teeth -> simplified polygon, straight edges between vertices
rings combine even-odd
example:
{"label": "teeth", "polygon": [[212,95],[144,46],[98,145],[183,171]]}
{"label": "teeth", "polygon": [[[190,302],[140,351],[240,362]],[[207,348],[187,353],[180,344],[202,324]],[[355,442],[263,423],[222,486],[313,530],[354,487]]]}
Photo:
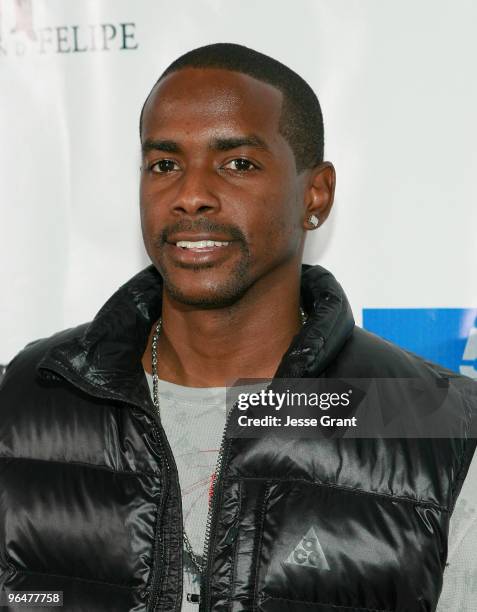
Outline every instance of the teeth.
{"label": "teeth", "polygon": [[223,241],[201,240],[203,241],[177,241],[176,246],[184,248],[192,248],[196,249],[217,246],[215,247],[226,246],[230,243]]}

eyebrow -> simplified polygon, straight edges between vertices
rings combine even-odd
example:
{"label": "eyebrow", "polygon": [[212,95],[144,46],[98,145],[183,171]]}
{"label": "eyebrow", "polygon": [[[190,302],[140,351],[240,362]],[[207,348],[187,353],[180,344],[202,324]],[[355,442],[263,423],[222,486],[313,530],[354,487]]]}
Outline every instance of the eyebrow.
{"label": "eyebrow", "polygon": [[[242,147],[252,147],[262,149],[268,151],[269,148],[264,140],[255,134],[246,136],[242,136],[223,138],[214,138],[209,144],[209,149],[219,151],[227,151]],[[142,145],[142,152],[146,153],[150,151],[161,151],[171,153],[180,153],[182,150],[178,143],[172,140],[154,139],[146,139]]]}
{"label": "eyebrow", "polygon": [[225,138],[214,138],[210,144],[210,149],[221,151],[227,151],[235,148],[244,147],[251,147],[269,150],[269,148],[263,139],[256,135],[252,134],[251,135]]}
{"label": "eyebrow", "polygon": [[150,151],[161,151],[173,153],[177,153],[181,151],[180,147],[175,141],[169,140],[164,140],[146,139],[142,145],[142,152],[146,153]]}

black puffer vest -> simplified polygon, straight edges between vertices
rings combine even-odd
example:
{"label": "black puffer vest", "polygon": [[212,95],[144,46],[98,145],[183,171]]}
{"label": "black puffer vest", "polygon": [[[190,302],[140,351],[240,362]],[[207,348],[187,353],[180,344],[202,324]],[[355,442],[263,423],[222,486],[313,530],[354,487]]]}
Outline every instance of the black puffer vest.
{"label": "black puffer vest", "polygon": [[[152,325],[160,313],[161,278],[151,266],[120,288],[90,323],[31,344],[10,363],[0,388],[0,588],[8,591],[63,590],[65,612],[180,611],[182,590],[182,524],[180,491],[172,453],[152,403],[140,360]],[[475,441],[464,436],[458,439],[320,440],[228,439],[224,445],[222,468],[216,484],[210,527],[210,546],[200,605],[202,612],[307,612],[411,612],[435,610],[446,560],[448,521],[475,448]],[[438,379],[455,375],[406,352],[354,326],[347,299],[333,276],[321,267],[303,267],[302,300],[310,318],[283,357],[277,377],[415,377],[432,387]],[[470,419],[471,407],[466,406],[464,419]]]}

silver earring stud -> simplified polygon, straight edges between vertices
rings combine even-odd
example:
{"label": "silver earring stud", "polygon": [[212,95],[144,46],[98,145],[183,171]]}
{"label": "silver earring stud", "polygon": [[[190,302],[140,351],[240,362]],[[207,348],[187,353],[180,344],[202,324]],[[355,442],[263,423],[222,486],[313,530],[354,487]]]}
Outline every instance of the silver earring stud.
{"label": "silver earring stud", "polygon": [[313,227],[313,229],[316,229],[318,227],[319,223],[319,218],[314,214],[313,214],[309,216],[308,221]]}

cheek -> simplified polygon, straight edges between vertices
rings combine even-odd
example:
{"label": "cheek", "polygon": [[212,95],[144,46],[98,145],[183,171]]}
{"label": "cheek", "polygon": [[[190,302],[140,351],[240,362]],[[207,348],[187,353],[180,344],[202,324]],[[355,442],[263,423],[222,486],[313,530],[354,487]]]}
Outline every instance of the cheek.
{"label": "cheek", "polygon": [[140,190],[140,215],[143,232],[149,233],[154,232],[156,227],[160,225],[161,221],[160,217],[163,207],[157,205],[158,198],[152,189],[141,183]]}
{"label": "cheek", "polygon": [[269,192],[266,196],[255,202],[253,209],[253,214],[248,220],[250,244],[254,248],[271,255],[277,250],[292,250],[299,245],[302,235],[302,213],[300,209],[297,193],[289,193],[285,195],[281,192]]}
{"label": "cheek", "polygon": [[148,205],[145,199],[141,198],[140,205],[140,218],[142,234],[145,247],[151,257],[150,248],[157,235],[160,225],[156,215],[156,211],[153,206]]}

